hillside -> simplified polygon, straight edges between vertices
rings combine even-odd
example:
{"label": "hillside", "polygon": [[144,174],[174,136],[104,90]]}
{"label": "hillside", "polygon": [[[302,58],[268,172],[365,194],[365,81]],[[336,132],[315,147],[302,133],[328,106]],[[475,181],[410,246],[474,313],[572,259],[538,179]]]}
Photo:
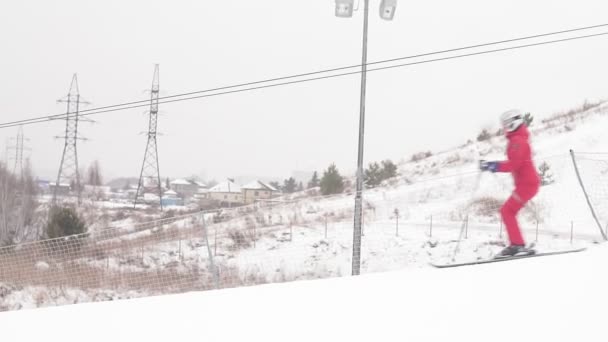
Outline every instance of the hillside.
{"label": "hillside", "polygon": [[[127,219],[121,226],[90,232],[85,244],[79,244],[75,252],[65,253],[75,247],[64,241],[53,242],[60,247],[49,252],[43,244],[37,243],[20,246],[1,258],[11,266],[0,271],[3,280],[0,309],[11,310],[62,304],[135,297],[278,282],[345,276],[351,274],[353,195],[348,193],[329,197],[311,197],[301,193],[284,197],[282,202],[171,217],[153,223]],[[512,178],[505,174],[479,174],[476,163],[480,159],[502,159],[505,140],[499,136],[486,141],[471,142],[457,148],[416,161],[405,161],[399,165],[400,176],[364,193],[364,235],[362,243],[362,274],[411,268],[426,269],[429,262],[465,261],[491,257],[504,245],[505,235],[498,216],[498,207],[510,195]],[[608,125],[608,106],[604,103],[535,123],[532,127],[536,164],[546,162],[550,167],[552,182],[542,187],[538,196],[520,216],[528,242],[536,242],[539,250],[546,251],[594,245],[602,239],[580,187],[569,150],[576,150],[578,163],[601,222],[608,222],[607,164],[603,155],[587,154],[608,151],[608,142],[604,130]],[[459,253],[453,254],[462,228],[464,234]]]}
{"label": "hillside", "polygon": [[0,313],[2,336],[6,339],[30,341],[59,340],[66,342],[83,340],[100,341],[114,340],[165,341],[200,339],[212,341],[429,341],[510,342],[514,340],[535,341],[604,341],[606,336],[605,319],[601,309],[608,305],[605,293],[608,283],[605,271],[608,249],[604,244],[584,253],[507,262],[498,264],[446,270],[428,269],[413,269],[325,280],[272,284],[253,287],[193,293],[6,313]]}

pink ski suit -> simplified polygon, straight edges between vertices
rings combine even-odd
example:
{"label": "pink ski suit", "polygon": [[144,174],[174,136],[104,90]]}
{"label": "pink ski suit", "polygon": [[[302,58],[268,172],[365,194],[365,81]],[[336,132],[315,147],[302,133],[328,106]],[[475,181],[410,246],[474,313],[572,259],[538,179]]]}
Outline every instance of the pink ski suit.
{"label": "pink ski suit", "polygon": [[508,234],[511,244],[516,245],[524,245],[525,243],[519,226],[516,217],[517,213],[524,207],[526,203],[536,195],[540,186],[540,179],[537,173],[532,157],[531,148],[529,142],[529,131],[524,123],[519,128],[512,132],[507,133],[508,144],[507,149],[507,153],[508,161],[503,161],[498,163],[498,172],[510,172],[513,177],[515,185],[515,189],[512,194],[502,207],[500,212]]}

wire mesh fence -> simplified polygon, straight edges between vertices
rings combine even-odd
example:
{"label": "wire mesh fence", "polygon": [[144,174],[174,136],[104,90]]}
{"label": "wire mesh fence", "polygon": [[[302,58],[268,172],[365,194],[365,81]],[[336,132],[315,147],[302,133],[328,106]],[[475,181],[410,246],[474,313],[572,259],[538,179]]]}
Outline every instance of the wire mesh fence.
{"label": "wire mesh fence", "polygon": [[[0,248],[0,310],[135,297],[350,275],[351,271],[354,208],[352,193],[332,196],[307,197],[261,202],[241,207],[200,212],[147,222],[91,231],[84,234]],[[505,243],[506,235],[499,216],[499,208],[513,190],[510,175],[488,174],[467,170],[459,174],[443,175],[423,180],[403,182],[365,191],[363,204],[362,273],[391,270],[407,267],[426,267],[428,262],[452,258],[456,243],[461,244],[458,255],[461,259],[490,257]],[[527,240],[545,249],[555,249],[567,246],[595,243],[601,239],[579,185],[568,154],[540,159],[536,162],[549,164],[541,191],[519,216]],[[589,183],[591,201],[602,219],[606,222],[606,161],[580,158],[580,167],[584,181]]]}

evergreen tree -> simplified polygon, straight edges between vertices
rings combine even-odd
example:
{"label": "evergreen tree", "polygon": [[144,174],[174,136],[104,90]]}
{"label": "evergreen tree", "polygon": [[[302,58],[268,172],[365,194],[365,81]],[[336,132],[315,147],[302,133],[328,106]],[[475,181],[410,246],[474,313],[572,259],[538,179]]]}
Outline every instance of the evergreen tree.
{"label": "evergreen tree", "polygon": [[296,191],[297,187],[296,181],[293,177],[289,177],[291,178],[284,180],[283,190],[287,193],[292,193]]}
{"label": "evergreen tree", "polygon": [[397,174],[397,166],[390,160],[385,160],[381,162],[381,165],[376,162],[370,163],[368,167],[364,172],[364,182],[368,188],[372,188],[377,186],[381,184],[384,180],[395,177]]}
{"label": "evergreen tree", "polygon": [[331,164],[324,172],[323,176],[320,181],[321,193],[325,195],[335,194],[342,193],[344,189],[344,178],[340,174],[335,164]]}
{"label": "evergreen tree", "polygon": [[392,178],[397,176],[397,167],[392,161],[387,159],[387,160],[382,161],[382,165],[381,176],[382,180],[384,180]]}
{"label": "evergreen tree", "polygon": [[307,188],[311,188],[318,187],[319,185],[319,180],[317,171],[315,171],[311,179],[308,184]]}
{"label": "evergreen tree", "polygon": [[370,163],[368,167],[364,172],[364,182],[368,188],[372,188],[377,186],[382,182],[380,165],[376,162],[372,163]]}
{"label": "evergreen tree", "polygon": [[282,191],[282,188],[278,181],[273,181],[269,183],[269,185],[276,189],[280,191]]}
{"label": "evergreen tree", "polygon": [[304,190],[303,184],[301,181],[298,186],[297,191],[301,192],[302,191]]}

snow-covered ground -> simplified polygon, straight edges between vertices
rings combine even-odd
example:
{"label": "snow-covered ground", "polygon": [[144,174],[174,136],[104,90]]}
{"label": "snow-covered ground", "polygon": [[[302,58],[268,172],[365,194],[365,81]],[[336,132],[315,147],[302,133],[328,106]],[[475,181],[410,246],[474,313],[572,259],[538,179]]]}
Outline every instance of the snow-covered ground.
{"label": "snow-covered ground", "polygon": [[28,341],[184,341],[188,340],[225,341],[440,341],[494,342],[531,341],[606,341],[608,337],[606,324],[608,247],[600,244],[582,253],[526,259],[493,264],[443,270],[419,268],[349,277],[180,294],[110,302],[94,303],[0,313],[3,340]]}
{"label": "snow-covered ground", "polygon": [[[24,254],[27,258],[12,258],[8,265],[10,276],[18,281],[24,272],[31,280],[19,283],[0,278],[0,311],[154,295],[220,287],[233,287],[278,282],[346,276],[351,273],[353,210],[353,195],[348,193],[335,196],[312,198],[296,194],[300,199],[264,206],[225,210],[220,220],[214,220],[218,213],[205,214],[206,235],[201,214],[177,216],[158,224],[139,224],[130,217],[117,222],[117,226],[106,230],[97,229],[88,236],[84,255],[46,255],[33,248],[38,254]],[[488,141],[470,143],[416,162],[404,162],[399,165],[400,176],[378,188],[365,191],[361,270],[363,274],[406,269],[428,269],[428,262],[451,262],[462,227],[464,235],[455,262],[487,258],[499,251],[506,237],[498,215],[499,206],[509,196],[512,185],[510,175],[479,173],[476,166],[479,159],[504,159],[504,137],[495,137]],[[554,182],[541,188],[540,193],[520,216],[528,242],[536,241],[539,250],[547,251],[594,245],[602,239],[578,183],[569,151],[586,152],[608,151],[604,128],[608,126],[608,107],[604,105],[589,111],[579,119],[553,122],[552,127],[539,123],[532,125],[536,164],[548,162]],[[578,154],[580,168],[603,226],[608,220],[608,163],[599,156]],[[215,283],[210,265],[219,268],[219,280]],[[61,286],[44,286],[47,281]],[[0,256],[0,265],[5,259],[8,254]]]}

